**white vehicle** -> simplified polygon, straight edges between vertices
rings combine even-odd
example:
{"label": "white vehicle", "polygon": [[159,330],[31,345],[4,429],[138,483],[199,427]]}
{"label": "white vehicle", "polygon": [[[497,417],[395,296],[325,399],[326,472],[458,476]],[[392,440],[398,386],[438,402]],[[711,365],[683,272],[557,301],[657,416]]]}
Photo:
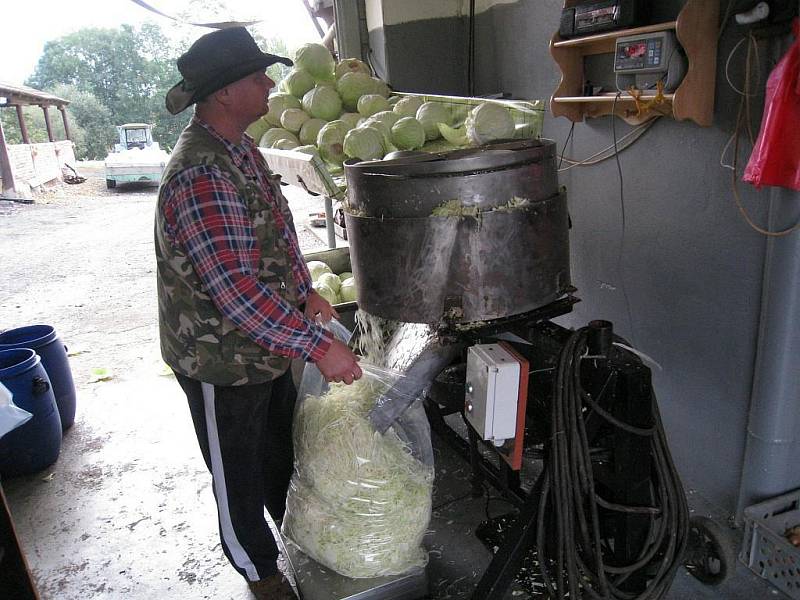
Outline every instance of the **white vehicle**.
{"label": "white vehicle", "polygon": [[118,183],[143,182],[158,185],[165,166],[169,158],[169,154],[160,148],[158,143],[152,140],[151,125],[142,123],[129,123],[117,126],[119,137],[119,143],[115,144],[114,149],[105,159],[105,167],[106,183],[108,188],[115,188]]}

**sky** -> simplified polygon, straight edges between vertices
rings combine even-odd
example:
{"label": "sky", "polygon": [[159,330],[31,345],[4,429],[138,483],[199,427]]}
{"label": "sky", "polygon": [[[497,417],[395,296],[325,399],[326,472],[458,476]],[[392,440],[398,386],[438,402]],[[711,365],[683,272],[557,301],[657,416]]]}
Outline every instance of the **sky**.
{"label": "sky", "polygon": [[[211,30],[202,27],[176,26],[174,21],[155,14],[129,0],[19,0],[5,3],[3,11],[2,33],[0,37],[0,81],[11,84],[22,84],[33,72],[46,42],[86,27],[117,27],[124,23],[136,26],[146,22],[156,23],[168,34],[180,39],[186,37],[195,38]],[[229,14],[209,13],[195,15],[192,20],[202,22],[263,20],[254,27],[266,38],[283,38],[290,50],[306,42],[319,41],[319,36],[301,0],[216,0],[216,4],[224,4]],[[164,13],[174,16],[186,9],[190,0],[145,0],[146,3]]]}

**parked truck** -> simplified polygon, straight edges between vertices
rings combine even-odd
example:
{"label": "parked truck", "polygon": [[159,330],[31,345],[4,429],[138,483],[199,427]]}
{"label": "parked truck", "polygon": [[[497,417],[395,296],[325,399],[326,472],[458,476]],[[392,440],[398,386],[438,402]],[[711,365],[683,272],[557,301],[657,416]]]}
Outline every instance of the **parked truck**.
{"label": "parked truck", "polygon": [[137,182],[158,185],[165,166],[169,158],[169,154],[160,148],[158,143],[152,139],[152,126],[144,123],[127,123],[117,127],[119,138],[119,142],[115,144],[114,149],[105,159],[105,166],[106,184],[108,188],[115,188],[117,184]]}

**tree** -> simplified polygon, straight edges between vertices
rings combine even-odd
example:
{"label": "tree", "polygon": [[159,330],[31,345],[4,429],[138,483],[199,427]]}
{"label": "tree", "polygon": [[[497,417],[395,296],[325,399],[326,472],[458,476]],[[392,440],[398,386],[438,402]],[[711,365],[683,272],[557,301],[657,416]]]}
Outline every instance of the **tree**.
{"label": "tree", "polygon": [[[105,147],[115,136],[113,126],[128,122],[145,122],[154,124],[154,138],[167,148],[173,145],[179,132],[188,121],[189,115],[172,116],[165,110],[164,99],[167,90],[180,79],[174,60],[175,49],[157,25],[146,24],[137,29],[125,24],[118,29],[86,28],[47,43],[32,76],[26,83],[33,87],[50,91],[59,85],[70,85],[72,92],[88,93],[70,107],[78,120],[78,112],[87,115],[98,108],[92,97],[109,112],[110,118],[101,113],[97,124],[91,128],[98,134],[100,127],[110,126],[107,134],[99,135],[97,143]],[[95,156],[99,151],[96,144],[91,150],[87,145],[87,152]],[[80,119],[79,124],[86,129],[88,123]],[[85,107],[79,105],[84,99],[90,103]]]}
{"label": "tree", "polygon": [[75,144],[75,150],[76,158],[80,159],[95,160],[104,158],[116,140],[115,124],[110,110],[101,103],[99,99],[89,92],[79,90],[74,85],[58,84],[47,90],[55,95],[70,101],[70,105],[66,108],[72,139]]}
{"label": "tree", "polygon": [[[25,82],[29,86],[54,93],[71,101],[68,114],[77,128],[74,133],[78,154],[81,158],[102,158],[116,136],[114,126],[129,122],[145,122],[153,125],[153,137],[166,149],[170,150],[193,113],[189,109],[178,115],[171,115],[165,108],[165,97],[168,90],[181,79],[175,60],[201,34],[193,27],[192,37],[179,44],[172,43],[157,24],[145,24],[138,28],[123,24],[117,29],[85,28],[46,43],[33,75]],[[251,32],[261,48],[270,53],[287,56],[291,53],[281,39],[265,39],[257,33]],[[277,63],[266,71],[278,83],[286,74],[289,68]],[[217,0],[195,0],[195,4],[219,12],[225,7]],[[80,128],[86,133],[79,141]],[[8,116],[2,121],[5,127]]]}

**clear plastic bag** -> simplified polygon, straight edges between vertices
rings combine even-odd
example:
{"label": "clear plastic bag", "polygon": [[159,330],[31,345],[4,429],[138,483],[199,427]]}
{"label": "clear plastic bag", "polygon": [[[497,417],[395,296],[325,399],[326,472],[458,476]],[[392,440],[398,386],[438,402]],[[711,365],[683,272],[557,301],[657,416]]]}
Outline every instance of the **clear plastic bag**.
{"label": "clear plastic bag", "polygon": [[11,392],[0,382],[0,438],[16,428],[22,425],[32,418],[32,413],[16,406],[13,401]]}
{"label": "clear plastic bag", "polygon": [[[426,564],[428,556],[421,543],[430,521],[434,470],[429,425],[421,402],[418,398],[384,435],[376,431],[366,416],[382,394],[395,394],[394,385],[401,374],[362,362],[363,377],[351,385],[325,383],[312,364],[306,366],[301,387],[307,393],[299,396],[294,421],[295,470],[291,480],[282,532],[316,561],[347,577],[364,578],[399,574]],[[312,395],[307,390],[319,386],[319,393]],[[305,385],[307,376],[314,384]]]}

